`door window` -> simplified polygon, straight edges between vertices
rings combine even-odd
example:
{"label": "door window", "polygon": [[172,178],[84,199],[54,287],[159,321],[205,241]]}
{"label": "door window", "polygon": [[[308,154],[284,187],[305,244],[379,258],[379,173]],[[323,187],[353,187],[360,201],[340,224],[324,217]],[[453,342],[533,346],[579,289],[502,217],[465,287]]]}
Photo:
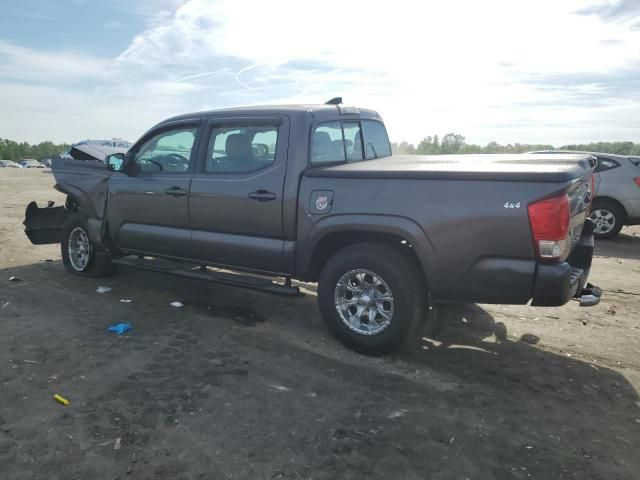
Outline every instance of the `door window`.
{"label": "door window", "polygon": [[191,158],[191,154],[194,143],[197,127],[192,127],[186,128],[182,128],[165,131],[154,136],[143,144],[139,150],[135,153],[134,161],[138,166],[141,172],[156,173],[186,173],[189,169]]}
{"label": "door window", "polygon": [[272,125],[248,125],[232,127],[216,127],[212,129],[209,140],[205,165],[205,173],[244,173],[262,170],[272,165],[275,161],[278,136],[278,126]]}

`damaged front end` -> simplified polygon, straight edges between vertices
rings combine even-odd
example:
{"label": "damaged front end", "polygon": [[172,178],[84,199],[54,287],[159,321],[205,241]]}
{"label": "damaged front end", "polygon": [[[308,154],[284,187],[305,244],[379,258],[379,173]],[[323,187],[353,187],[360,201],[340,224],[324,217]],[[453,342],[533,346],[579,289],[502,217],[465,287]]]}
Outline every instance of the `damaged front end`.
{"label": "damaged front end", "polygon": [[52,165],[52,171],[56,182],[55,189],[67,195],[65,206],[54,207],[54,203],[50,201],[46,207],[40,208],[35,201],[30,203],[25,212],[25,232],[30,241],[35,245],[61,243],[64,224],[70,212],[81,211],[86,214],[90,238],[97,244],[102,244],[102,237],[108,187],[108,181],[112,173],[103,162],[94,162],[64,158],[54,158]]}

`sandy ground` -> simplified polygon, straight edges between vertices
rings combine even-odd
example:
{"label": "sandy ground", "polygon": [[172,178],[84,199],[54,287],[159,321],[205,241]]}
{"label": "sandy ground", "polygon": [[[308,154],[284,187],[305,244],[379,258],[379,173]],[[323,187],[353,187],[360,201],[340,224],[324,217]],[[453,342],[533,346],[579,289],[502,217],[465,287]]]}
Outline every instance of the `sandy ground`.
{"label": "sandy ground", "polygon": [[[438,342],[422,340],[400,355],[372,359],[349,352],[328,335],[319,316],[312,287],[304,297],[293,299],[125,269],[109,279],[84,279],[68,274],[62,269],[58,245],[32,246],[22,232],[23,209],[29,201],[62,200],[48,172],[1,169],[0,174],[0,471],[1,479],[211,479],[234,478],[340,479],[363,478],[420,479],[640,479],[640,228],[628,228],[614,241],[599,243],[591,279],[606,291],[602,304],[586,310],[573,302],[562,308],[473,305],[448,308],[447,325]],[[128,320],[134,330],[122,338],[107,332],[107,325]],[[52,400],[57,392],[72,401],[66,408]],[[96,294],[98,285],[113,287],[110,293]],[[184,303],[183,309],[169,306],[175,299]],[[25,280],[9,283],[12,274]]]}

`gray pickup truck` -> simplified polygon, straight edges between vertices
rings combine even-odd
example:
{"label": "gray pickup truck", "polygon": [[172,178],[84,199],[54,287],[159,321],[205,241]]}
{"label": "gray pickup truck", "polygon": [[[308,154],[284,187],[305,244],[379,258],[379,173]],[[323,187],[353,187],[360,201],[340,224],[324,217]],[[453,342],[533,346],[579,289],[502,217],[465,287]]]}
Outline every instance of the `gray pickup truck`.
{"label": "gray pickup truck", "polygon": [[56,189],[67,195],[65,206],[40,208],[32,201],[26,210],[25,231],[34,244],[60,243],[64,267],[75,275],[98,276],[112,273],[114,264],[160,271],[285,294],[298,293],[291,279],[318,283],[318,304],[327,327],[343,343],[364,354],[384,354],[398,349],[445,302],[468,302],[560,306],[574,298],[586,306],[598,303],[602,291],[586,282],[593,253],[593,225],[588,218],[593,192],[593,160],[587,155],[513,155],[393,156],[385,127],[376,111],[326,104],[237,108],[189,114],[167,119],[151,129],[125,154],[110,155],[104,163],[61,158],[53,160]]}

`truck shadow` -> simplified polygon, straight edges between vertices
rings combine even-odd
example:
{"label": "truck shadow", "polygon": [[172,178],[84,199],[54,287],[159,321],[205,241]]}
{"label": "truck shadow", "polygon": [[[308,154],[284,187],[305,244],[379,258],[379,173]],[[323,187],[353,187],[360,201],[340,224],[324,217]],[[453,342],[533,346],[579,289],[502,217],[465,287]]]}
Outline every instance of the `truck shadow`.
{"label": "truck shadow", "polygon": [[632,231],[627,228],[625,228],[614,238],[607,240],[596,240],[595,249],[595,255],[608,257],[632,259],[636,260],[640,259],[640,236],[635,236]]}
{"label": "truck shadow", "polygon": [[554,410],[565,410],[567,417],[575,416],[577,407],[581,416],[588,413],[607,416],[609,423],[617,421],[622,425],[629,422],[624,412],[640,406],[638,393],[625,376],[609,367],[614,364],[613,360],[601,359],[591,362],[582,361],[573,353],[539,345],[540,337],[530,333],[510,335],[504,323],[495,320],[493,316],[477,304],[447,305],[439,314],[444,316],[445,326],[440,336],[435,340],[423,337],[402,355],[402,359],[416,366],[424,366],[442,373],[451,374],[471,383],[494,386],[497,392],[507,390],[511,394],[518,394],[529,409],[544,417],[546,409],[553,405]]}

